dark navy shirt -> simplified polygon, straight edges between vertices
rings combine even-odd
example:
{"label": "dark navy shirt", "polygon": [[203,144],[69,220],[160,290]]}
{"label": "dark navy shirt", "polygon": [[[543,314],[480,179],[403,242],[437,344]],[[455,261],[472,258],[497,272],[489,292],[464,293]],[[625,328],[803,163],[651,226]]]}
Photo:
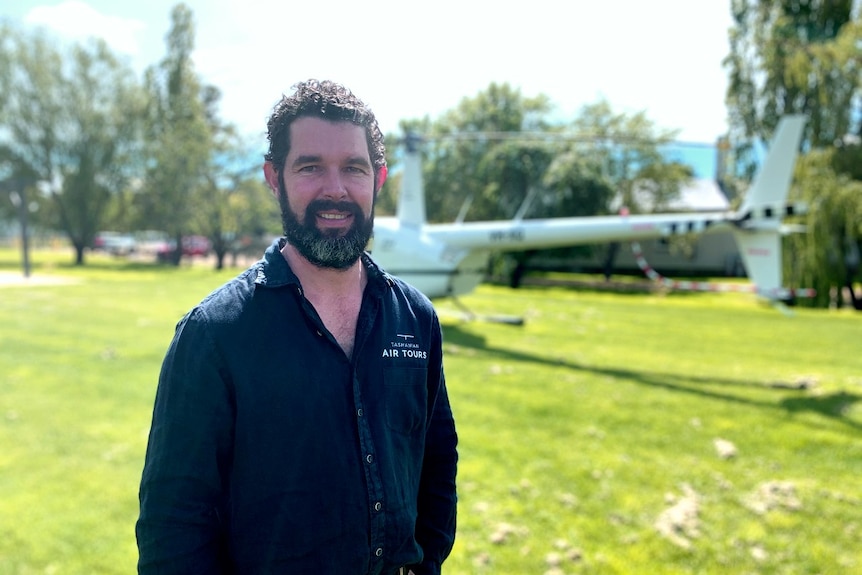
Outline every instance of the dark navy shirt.
{"label": "dark navy shirt", "polygon": [[438,573],[454,542],[456,510],[456,435],[442,368],[442,337],[438,319],[427,297],[379,269],[366,254],[362,257],[369,276],[359,316],[352,359],[347,357],[308,301],[275,242],[261,261],[208,296],[180,321],[162,367],[140,489],[140,516],[136,526],[140,573],[341,575],[390,574],[406,564],[418,575]]}

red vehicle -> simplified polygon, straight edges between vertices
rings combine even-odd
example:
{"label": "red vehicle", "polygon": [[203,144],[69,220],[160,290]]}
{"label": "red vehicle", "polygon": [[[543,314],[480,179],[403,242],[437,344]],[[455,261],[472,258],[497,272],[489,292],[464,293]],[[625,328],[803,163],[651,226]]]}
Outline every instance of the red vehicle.
{"label": "red vehicle", "polygon": [[182,242],[183,255],[188,256],[208,256],[211,250],[211,242],[206,236],[194,235],[183,237]]}
{"label": "red vehicle", "polygon": [[[205,257],[209,255],[211,251],[211,243],[207,237],[198,235],[182,237],[182,256],[200,256]],[[176,243],[170,240],[157,250],[156,254],[158,261],[170,261],[176,249]]]}

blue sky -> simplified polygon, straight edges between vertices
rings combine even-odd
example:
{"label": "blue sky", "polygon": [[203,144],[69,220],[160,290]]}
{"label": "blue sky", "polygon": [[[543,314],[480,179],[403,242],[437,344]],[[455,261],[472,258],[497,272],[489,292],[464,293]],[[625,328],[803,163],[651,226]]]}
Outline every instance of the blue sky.
{"label": "blue sky", "polygon": [[[731,24],[729,0],[538,0],[508,2],[477,0],[439,0],[423,3],[388,0],[305,2],[281,0],[187,0],[197,26],[194,60],[201,77],[223,90],[222,116],[251,136],[261,136],[272,104],[297,81],[311,77],[332,78],[348,85],[375,110],[385,132],[396,131],[399,118],[435,117],[495,82],[508,82],[529,97],[543,92],[551,98],[561,118],[572,118],[582,106],[606,98],[618,112],[644,111],[660,128],[679,129],[681,141],[711,143],[726,130],[725,92],[728,78],[721,62],[728,52],[727,30]],[[80,39],[89,35],[102,36],[139,71],[163,57],[170,10],[177,2],[166,0],[131,2],[111,0],[13,0],[0,4],[0,16],[26,26],[44,26],[63,38]]]}

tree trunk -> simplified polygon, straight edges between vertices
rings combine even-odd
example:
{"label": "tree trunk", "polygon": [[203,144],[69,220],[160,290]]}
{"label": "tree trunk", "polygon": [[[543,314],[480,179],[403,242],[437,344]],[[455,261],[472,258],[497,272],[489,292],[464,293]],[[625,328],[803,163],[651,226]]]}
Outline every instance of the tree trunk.
{"label": "tree trunk", "polygon": [[850,302],[854,310],[858,311],[862,311],[862,299],[856,293],[854,284],[852,280],[848,279],[845,285],[850,298]]}
{"label": "tree trunk", "polygon": [[182,234],[177,234],[175,238],[175,246],[174,250],[170,254],[170,258],[169,260],[171,264],[178,267],[181,261],[183,253]]}
{"label": "tree trunk", "polygon": [[83,266],[85,262],[84,254],[85,250],[85,246],[77,242],[73,244],[75,252],[75,257],[74,266]]}

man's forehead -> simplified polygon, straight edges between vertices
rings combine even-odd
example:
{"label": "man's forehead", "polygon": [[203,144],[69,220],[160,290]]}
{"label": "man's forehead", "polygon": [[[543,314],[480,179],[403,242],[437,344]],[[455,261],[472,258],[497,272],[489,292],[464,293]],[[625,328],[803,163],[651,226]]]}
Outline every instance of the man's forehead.
{"label": "man's forehead", "polygon": [[347,147],[360,148],[364,153],[368,153],[368,146],[365,127],[346,121],[334,121],[311,116],[297,118],[290,126],[290,144],[292,149],[298,147],[320,147],[327,151],[337,147]]}

